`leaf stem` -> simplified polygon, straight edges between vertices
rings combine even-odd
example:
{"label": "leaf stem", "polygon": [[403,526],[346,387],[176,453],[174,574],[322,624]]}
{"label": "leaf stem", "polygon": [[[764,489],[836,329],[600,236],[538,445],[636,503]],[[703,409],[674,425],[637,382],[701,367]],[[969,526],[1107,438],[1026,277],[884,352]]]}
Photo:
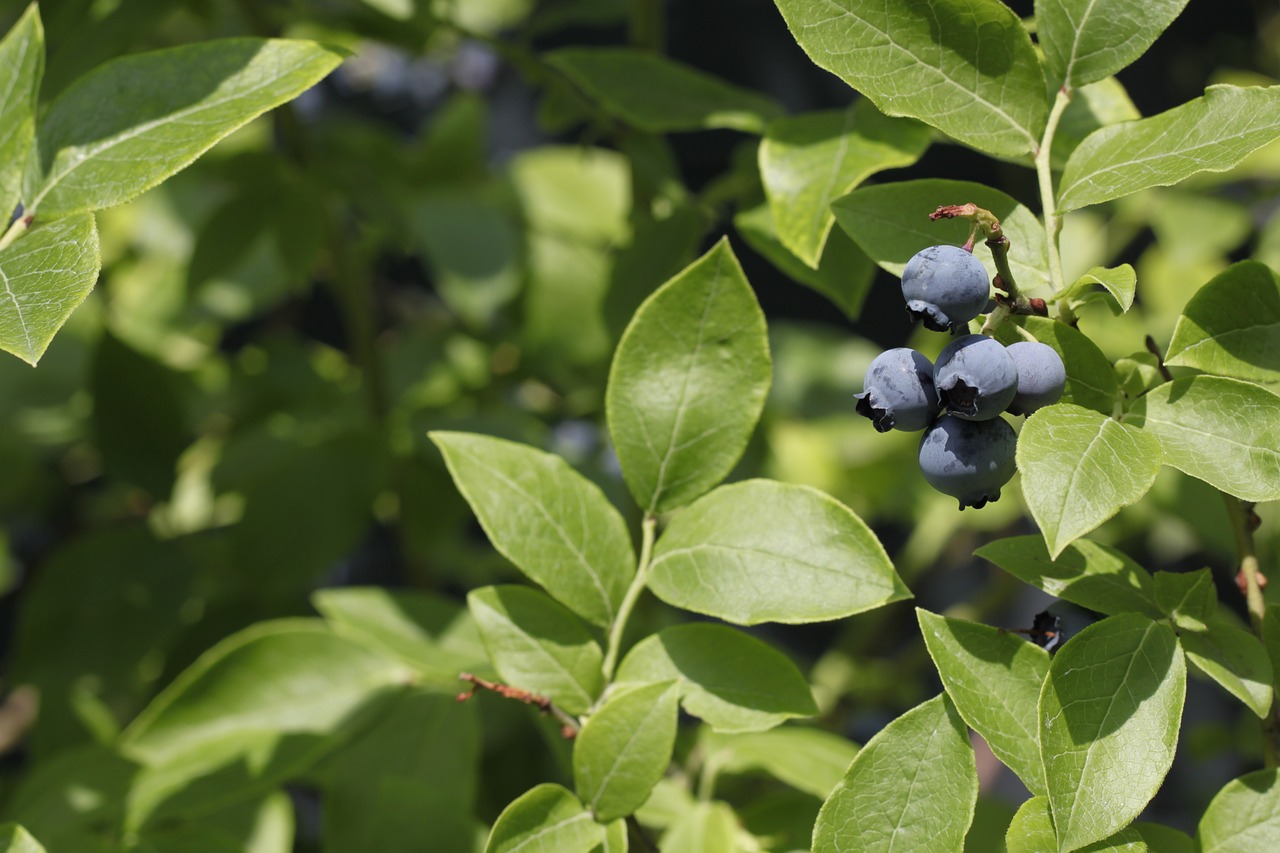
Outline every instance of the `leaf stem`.
{"label": "leaf stem", "polygon": [[[1034,162],[1039,185],[1051,284],[1055,294],[1062,292],[1065,286],[1058,241],[1063,219],[1057,209],[1051,169],[1051,152],[1053,139],[1062,116],[1071,99],[1071,91],[1064,85],[1058,92],[1049,113],[1040,145],[1035,153]],[[1065,303],[1059,302],[1059,312],[1063,310]]]}
{"label": "leaf stem", "polygon": [[33,216],[29,214],[20,217],[14,221],[0,238],[0,251],[2,251],[12,244],[22,233],[26,231],[32,222]]}
{"label": "leaf stem", "polygon": [[610,682],[614,675],[623,635],[631,614],[647,582],[647,576],[655,538],[656,518],[653,514],[646,514],[642,523],[642,537],[641,550],[635,576],[624,597],[609,632],[607,649],[602,669],[606,682]]}

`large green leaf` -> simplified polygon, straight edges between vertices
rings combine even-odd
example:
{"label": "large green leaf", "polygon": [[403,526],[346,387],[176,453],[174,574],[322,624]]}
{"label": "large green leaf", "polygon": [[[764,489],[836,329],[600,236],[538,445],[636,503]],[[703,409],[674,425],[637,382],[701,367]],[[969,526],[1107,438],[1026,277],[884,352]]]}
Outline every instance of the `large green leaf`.
{"label": "large green leaf", "polygon": [[916,117],[962,142],[987,153],[1008,158],[1029,157],[1037,145],[1047,114],[1044,77],[1037,57],[1022,22],[1005,4],[990,0],[903,0],[894,4],[864,0],[775,0],[796,40],[816,64],[832,72],[874,102],[887,115]]}
{"label": "large green leaf", "polygon": [[573,753],[575,789],[599,821],[605,822],[627,816],[644,804],[654,786],[664,774],[670,762],[675,741],[680,691],[675,683],[664,682],[626,688],[610,694],[602,706],[593,713],[575,739]]}
{"label": "large green leaf", "polygon": [[130,754],[149,764],[161,764],[183,753],[192,753],[211,743],[243,736],[247,744],[264,732],[324,733],[332,730],[378,692],[409,680],[410,669],[397,661],[337,635],[317,620],[295,619],[261,623],[237,633],[210,649],[162,691],[122,734],[121,745]]}
{"label": "large green leaf", "polygon": [[1280,277],[1266,265],[1253,261],[1243,261],[1233,265],[1204,285],[1186,305],[1176,325],[1166,355],[1166,364],[1192,367],[1213,374],[1251,381],[1271,383],[1280,382]]}
{"label": "large green leaf", "polygon": [[588,709],[604,686],[601,649],[581,620],[564,607],[538,591],[521,586],[490,586],[468,593],[468,605],[477,623],[490,658],[500,677],[508,683],[547,696],[568,713],[580,714]]}
{"label": "large green leaf", "polygon": [[44,64],[44,35],[38,7],[34,1],[0,42],[0,222],[6,223],[18,204],[27,160],[34,140],[36,107]]}
{"label": "large green leaf", "polygon": [[648,513],[672,509],[696,499],[726,476],[742,454],[764,404],[770,382],[771,366],[763,313],[726,239],[659,289],[641,305],[621,339],[611,367],[606,400],[609,427],[625,480],[640,506]]}
{"label": "large green leaf", "polygon": [[1022,580],[1052,595],[1104,614],[1131,612],[1143,613],[1155,619],[1163,618],[1165,614],[1157,604],[1154,586],[1150,573],[1118,550],[1090,540],[1081,539],[1069,544],[1056,559],[1050,558],[1043,538],[1039,536],[1019,536],[996,540],[978,549],[976,555],[988,560]]}
{"label": "large green leaf", "polygon": [[1060,851],[1070,851],[1106,838],[1134,820],[1158,789],[1173,760],[1186,688],[1186,664],[1173,629],[1139,614],[1121,614],[1090,626],[1066,643],[1053,659],[1040,699],[1041,748],[1046,772],[1049,798]]}
{"label": "large green leaf", "polygon": [[1035,9],[1038,41],[1043,49],[1052,91],[1063,85],[1075,88],[1100,80],[1122,69],[1141,56],[1186,6],[1187,0],[1037,0]]}
{"label": "large green leaf", "polygon": [[546,783],[537,786],[510,803],[495,820],[483,853],[551,853],[592,853],[605,839],[605,827],[596,822],[577,797],[560,785]]}
{"label": "large green leaf", "polygon": [[965,721],[986,740],[993,753],[1015,772],[1034,795],[1045,792],[1044,772],[1039,746],[1039,733],[1035,723],[1039,695],[1049,668],[1049,655],[1043,649],[1012,633],[976,623],[942,616],[917,608],[916,613],[924,640],[948,695]]}
{"label": "large green leaf", "polygon": [[[1044,796],[1035,796],[1023,802],[1010,822],[1005,836],[1006,853],[1057,853],[1059,848],[1050,811],[1049,799]],[[1144,839],[1136,827],[1130,826],[1105,839],[1082,848],[1082,853],[1148,853],[1149,849],[1164,853],[1173,853],[1159,848],[1150,848],[1143,843]]]}
{"label": "large green leaf", "polygon": [[1062,359],[1066,370],[1066,382],[1060,402],[1071,403],[1108,415],[1112,413],[1120,390],[1116,373],[1110,360],[1092,340],[1073,326],[1044,317],[1029,316],[1016,318],[1016,322],[1005,323],[997,330],[996,338],[1006,345],[1027,339],[1018,329],[1024,330],[1036,340],[1053,348]]}
{"label": "large green leaf", "polygon": [[1183,631],[1179,638],[1188,662],[1207,675],[1243,703],[1260,718],[1265,718],[1273,703],[1272,671],[1270,659],[1261,641],[1253,634],[1223,617],[1210,618],[1207,631]]}
{"label": "large green leaf", "polygon": [[0,826],[0,853],[44,853],[45,848],[21,826],[13,823],[8,823]]}
{"label": "large green leaf", "polygon": [[609,113],[638,128],[656,133],[726,127],[760,134],[768,120],[783,113],[779,104],[756,92],[736,87],[705,73],[655,54],[630,48],[566,48],[547,54],[545,58],[550,65],[563,73]]}
{"label": "large green leaf", "polygon": [[113,206],[130,200],[185,167],[224,136],[259,115],[295,97],[331,72],[343,60],[344,52],[308,41],[237,38],[206,42],[119,58],[103,64],[65,89],[42,118],[37,135],[38,157],[28,165],[23,196],[28,210],[46,216]]}
{"label": "large green leaf", "polygon": [[1137,399],[1125,416],[1125,421],[1139,427],[1160,439],[1165,463],[1243,500],[1260,502],[1280,499],[1280,397],[1258,386],[1238,380],[1211,376],[1192,376],[1163,384]]}
{"label": "large green leaf", "polygon": [[904,853],[960,850],[974,813],[978,787],[974,756],[965,724],[945,694],[926,701],[886,726],[863,747],[841,782],[824,803],[814,827],[813,853]]}
{"label": "large green leaf", "polygon": [[[1003,232],[1011,244],[1009,256],[1010,268],[1021,291],[1033,295],[1050,295],[1050,283],[1044,230],[1033,212],[1003,193],[973,182],[937,179],[922,179],[860,187],[832,204],[837,223],[881,268],[899,277],[908,261],[922,249],[939,244],[961,245],[969,238],[970,222],[962,219],[931,221],[929,217],[940,205],[972,203],[990,211],[1000,220]],[[980,246],[974,252],[992,276],[997,271],[989,252]]]}
{"label": "large green leaf", "polygon": [[1214,796],[1199,823],[1197,837],[1201,853],[1238,853],[1242,851],[1260,851],[1277,849],[1280,845],[1280,772],[1273,768],[1253,772],[1231,781]]}
{"label": "large green leaf", "polygon": [[787,657],[762,641],[727,626],[709,623],[691,623],[667,628],[640,641],[621,662],[615,682],[659,683],[678,680],[683,708],[721,732],[746,732],[767,730],[790,718],[813,715],[817,710],[810,688],[801,673]]}
{"label": "large green leaf", "polygon": [[800,791],[825,799],[843,777],[859,748],[855,744],[837,734],[813,727],[793,726],[780,726],[767,731],[727,734],[705,729],[702,741],[707,757],[723,773],[739,773],[760,769]]}
{"label": "large green leaf", "polygon": [[635,571],[635,556],[624,520],[598,487],[576,472],[560,457],[520,444],[477,434],[434,432],[430,436],[442,452],[456,484],[472,508],[495,548],[565,605],[595,624],[608,625],[613,619]]}
{"label": "large green leaf", "polygon": [[650,569],[649,587],[657,596],[675,606],[745,625],[767,622],[801,623],[836,619],[911,597],[874,533],[850,510],[830,496],[809,487],[766,480],[751,480],[719,487],[674,517],[658,541]]}
{"label": "large green leaf", "polygon": [[1021,473],[1024,501],[1042,531],[1051,557],[1057,557],[1065,547],[1115,515],[1122,508],[1138,501],[1151,488],[1162,465],[1161,443],[1147,433],[1080,406],[1060,403],[1039,410],[1029,417],[1019,435],[1016,452],[1018,469]]}
{"label": "large green leaf", "polygon": [[93,288],[100,268],[98,237],[94,217],[86,212],[50,221],[25,233],[0,253],[0,347],[33,365],[40,359],[57,331]]}
{"label": "large green leaf", "polygon": [[875,172],[912,165],[929,145],[929,129],[911,120],[887,118],[863,98],[846,110],[814,112],[776,120],[769,125],[758,151],[760,174],[778,237],[787,248],[812,268],[816,269],[835,219],[829,205]]}
{"label": "large green leaf", "polygon": [[1069,158],[1059,186],[1059,203],[1061,210],[1071,210],[1119,198],[1151,187],[1172,185],[1202,171],[1222,172],[1238,164],[1245,156],[1280,136],[1280,86],[1246,87],[1220,85],[1208,87],[1204,96],[1153,117],[1102,128],[1085,139]]}

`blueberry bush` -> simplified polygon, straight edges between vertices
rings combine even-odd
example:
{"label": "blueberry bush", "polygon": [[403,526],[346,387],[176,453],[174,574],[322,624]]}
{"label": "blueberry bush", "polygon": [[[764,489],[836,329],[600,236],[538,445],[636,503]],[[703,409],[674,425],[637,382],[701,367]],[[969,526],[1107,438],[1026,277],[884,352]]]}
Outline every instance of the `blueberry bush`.
{"label": "blueberry bush", "polygon": [[[3,689],[0,710],[0,852],[332,851],[773,853],[879,851],[1244,853],[1280,849],[1280,604],[1269,603],[1265,578],[1280,546],[1280,14],[1259,2],[1241,27],[1205,0],[776,0],[772,5],[648,0],[336,0],[317,4],[244,0],[0,2],[0,202],[13,215],[0,241],[0,480]],[[739,40],[750,60],[740,79],[715,70]],[[1178,32],[1191,53],[1162,52]]]}

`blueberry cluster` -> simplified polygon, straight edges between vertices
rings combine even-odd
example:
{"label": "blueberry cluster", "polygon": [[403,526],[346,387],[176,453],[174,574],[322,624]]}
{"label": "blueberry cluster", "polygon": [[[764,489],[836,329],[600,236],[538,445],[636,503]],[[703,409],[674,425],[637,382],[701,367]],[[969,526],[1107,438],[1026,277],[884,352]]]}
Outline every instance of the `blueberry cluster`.
{"label": "blueberry cluster", "polygon": [[[1065,368],[1055,349],[1033,340],[1005,346],[985,334],[963,334],[944,346],[935,364],[911,348],[892,348],[874,359],[867,371],[863,392],[855,395],[857,412],[869,418],[877,430],[924,431],[917,459],[927,482],[939,491],[959,499],[960,507],[980,507],[999,498],[1001,487],[1014,475],[1016,434],[1001,414],[1027,415],[1060,399],[1065,383]],[[966,249],[953,246],[932,246],[916,254],[905,267],[901,284],[909,313],[931,330],[957,332],[987,307],[991,286],[981,263]]]}

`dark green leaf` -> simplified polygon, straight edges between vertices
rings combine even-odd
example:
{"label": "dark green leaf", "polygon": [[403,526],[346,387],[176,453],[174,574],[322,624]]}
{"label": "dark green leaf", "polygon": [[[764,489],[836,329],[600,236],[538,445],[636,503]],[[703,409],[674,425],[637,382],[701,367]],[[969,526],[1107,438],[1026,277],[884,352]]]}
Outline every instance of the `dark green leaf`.
{"label": "dark green leaf", "polygon": [[1210,620],[1207,631],[1182,631],[1179,638],[1189,663],[1215,681],[1224,689],[1242,702],[1260,718],[1265,718],[1273,703],[1272,668],[1266,649],[1256,636],[1222,615]]}
{"label": "dark green leaf", "polygon": [[1178,627],[1193,631],[1204,631],[1216,608],[1217,598],[1211,571],[1207,568],[1192,572],[1179,572],[1159,571],[1154,574],[1155,594],[1157,604],[1164,613],[1172,617]]}
{"label": "dark green leaf", "polygon": [[1132,0],[1036,0],[1037,38],[1044,51],[1052,91],[1064,86],[1077,88],[1102,79],[1124,68],[1143,54],[1185,7],[1187,0],[1159,0],[1137,3]]}
{"label": "dark green leaf", "polygon": [[562,72],[609,113],[638,128],[656,133],[714,128],[726,128],[761,133],[767,121],[781,114],[781,107],[773,101],[753,91],[735,87],[705,73],[655,54],[634,49],[610,47],[606,48],[567,48],[545,55],[547,63]]}
{"label": "dark green leaf", "polygon": [[1164,616],[1155,599],[1154,585],[1148,572],[1121,552],[1103,544],[1081,539],[1067,546],[1057,559],[1050,559],[1043,539],[1038,536],[1019,536],[997,540],[977,549],[976,555],[988,560],[1022,580],[1052,595],[1104,614],[1136,612],[1158,619]]}
{"label": "dark green leaf", "polygon": [[648,585],[657,596],[675,606],[745,625],[769,621],[799,623],[830,620],[869,610],[911,596],[875,535],[855,514],[831,497],[808,487],[763,480],[750,480],[717,488],[675,517],[657,542]]}
{"label": "dark green leaf", "polygon": [[1051,168],[1059,172],[1064,167],[1071,154],[1087,136],[1100,128],[1121,122],[1139,119],[1141,114],[1133,103],[1123,85],[1115,77],[1109,77],[1076,90],[1062,115],[1052,142],[1051,157]]}
{"label": "dark green leaf", "polygon": [[34,141],[36,110],[45,57],[44,34],[37,4],[33,2],[0,42],[0,222],[5,224],[18,205],[26,163]]}
{"label": "dark green leaf", "polygon": [[1271,383],[1280,382],[1280,277],[1266,265],[1253,261],[1243,261],[1233,265],[1203,286],[1187,304],[1178,320],[1166,354],[1166,364],[1192,367],[1213,374],[1251,381]]}
{"label": "dark green leaf", "polygon": [[605,840],[605,828],[599,824],[573,794],[559,785],[547,783],[536,786],[508,805],[498,817],[492,828],[484,853],[518,853],[522,851],[555,851],[559,853],[590,853]]}
{"label": "dark green leaf", "polygon": [[1043,74],[1032,44],[1019,18],[1006,5],[980,0],[911,0],[890,4],[861,0],[775,0],[796,40],[816,64],[832,72],[892,116],[909,116],[925,121],[957,140],[992,155],[1009,158],[1028,157],[1036,148],[1047,114]]}
{"label": "dark green leaf", "polygon": [[1073,850],[1107,838],[1138,816],[1159,787],[1173,760],[1186,688],[1186,666],[1173,629],[1139,614],[1127,613],[1096,622],[1068,641],[1054,657],[1040,699],[1041,746],[1059,851]]}
{"label": "dark green leaf", "polygon": [[814,828],[813,853],[861,853],[960,850],[974,813],[978,790],[975,761],[967,729],[945,693],[921,704],[885,727],[861,749],[842,781],[824,803]]}
{"label": "dark green leaf", "polygon": [[628,682],[657,683],[678,679],[682,704],[687,712],[704,720],[719,732],[742,732],[767,730],[790,718],[813,715],[817,709],[806,680],[787,657],[758,639],[726,626],[708,623],[692,623],[667,628],[639,642],[622,661],[615,680],[619,684]]}
{"label": "dark green leaf", "polygon": [[294,848],[295,824],[294,806],[287,794],[280,790],[190,819],[166,821],[163,825],[143,828],[137,835],[137,843],[123,848],[128,853],[290,853]]}
{"label": "dark green leaf", "polygon": [[0,853],[44,853],[45,848],[21,826],[13,823],[8,823],[0,826]]}
{"label": "dark green leaf", "polygon": [[679,694],[678,686],[670,681],[621,689],[609,695],[601,707],[592,714],[575,738],[573,756],[575,788],[597,819],[605,822],[630,815],[647,800],[653,787],[665,772],[670,762],[675,741]]}
{"label": "dark green leaf", "polygon": [[546,696],[570,714],[581,714],[589,708],[604,686],[601,649],[582,621],[566,608],[536,590],[517,586],[496,586],[473,590],[468,596],[468,603],[494,667],[503,681]]}
{"label": "dark green leaf", "polygon": [[1192,376],[1165,383],[1135,401],[1124,420],[1159,438],[1165,463],[1243,500],[1259,502],[1280,499],[1280,396],[1255,385],[1237,380],[1210,376]]}
{"label": "dark green leaf", "polygon": [[223,137],[257,116],[297,96],[332,71],[345,55],[340,50],[305,41],[240,38],[211,41],[113,59],[73,83],[55,100],[41,120],[37,136],[39,157],[27,169],[24,194],[27,209],[45,217],[76,211],[97,209],[125,203],[183,168]]}
{"label": "dark green leaf", "polygon": [[0,304],[0,347],[34,366],[71,313],[88,295],[96,281],[100,267],[98,235],[92,214],[81,213],[54,220],[33,229],[0,251],[0,278],[4,291]]}
{"label": "dark green leaf", "polygon": [[966,722],[985,739],[995,755],[1015,772],[1034,795],[1045,791],[1044,771],[1039,746],[1039,733],[1035,723],[1039,695],[1049,668],[1049,655],[1043,649],[1014,634],[984,625],[934,614],[917,607],[916,613],[925,642],[947,693]]}
{"label": "dark green leaf", "polygon": [[1273,673],[1273,683],[1280,684],[1280,604],[1268,604],[1263,621],[1262,637],[1271,662]]}
{"label": "dark green leaf", "polygon": [[702,742],[709,758],[722,773],[740,773],[752,770],[764,771],[800,791],[825,799],[840,781],[858,751],[857,746],[839,735],[816,728],[796,726],[781,726],[768,731],[728,734],[705,730]]}
{"label": "dark green leaf", "polygon": [[834,221],[829,205],[875,172],[912,165],[929,145],[929,129],[913,121],[888,118],[874,108],[868,100],[862,99],[846,110],[807,113],[774,121],[769,126],[759,147],[760,174],[778,237],[785,246],[811,268],[817,268]]}
{"label": "dark green leaf", "polygon": [[741,455],[762,410],[770,382],[771,368],[764,316],[727,240],[722,240],[704,256],[661,287],[640,307],[619,343],[610,372],[606,401],[609,427],[625,479],[640,506],[649,513],[677,508],[700,496],[726,476]]}
{"label": "dark green leaf", "polygon": [[1247,774],[1228,783],[1214,796],[1199,823],[1197,839],[1201,853],[1239,853],[1243,851],[1260,851],[1276,849],[1280,842],[1280,782],[1277,769],[1266,769]]}
{"label": "dark green leaf", "polygon": [[1037,411],[1028,417],[1017,441],[1017,466],[1022,475],[1022,491],[1029,510],[1041,529],[1051,557],[1057,557],[1065,547],[1115,515],[1122,508],[1138,501],[1152,486],[1161,467],[1162,456],[1159,442],[1147,433],[1080,406],[1060,402]]}
{"label": "dark green leaf", "polygon": [[635,556],[624,520],[598,487],[572,469],[562,458],[521,444],[476,434],[435,432],[429,436],[440,447],[459,491],[465,496],[495,548],[560,601],[594,624],[609,625],[635,572]]}
{"label": "dark green leaf", "polygon": [[1196,843],[1191,837],[1180,831],[1160,824],[1142,821],[1138,821],[1131,825],[1130,829],[1137,832],[1152,853],[1199,853]]}

